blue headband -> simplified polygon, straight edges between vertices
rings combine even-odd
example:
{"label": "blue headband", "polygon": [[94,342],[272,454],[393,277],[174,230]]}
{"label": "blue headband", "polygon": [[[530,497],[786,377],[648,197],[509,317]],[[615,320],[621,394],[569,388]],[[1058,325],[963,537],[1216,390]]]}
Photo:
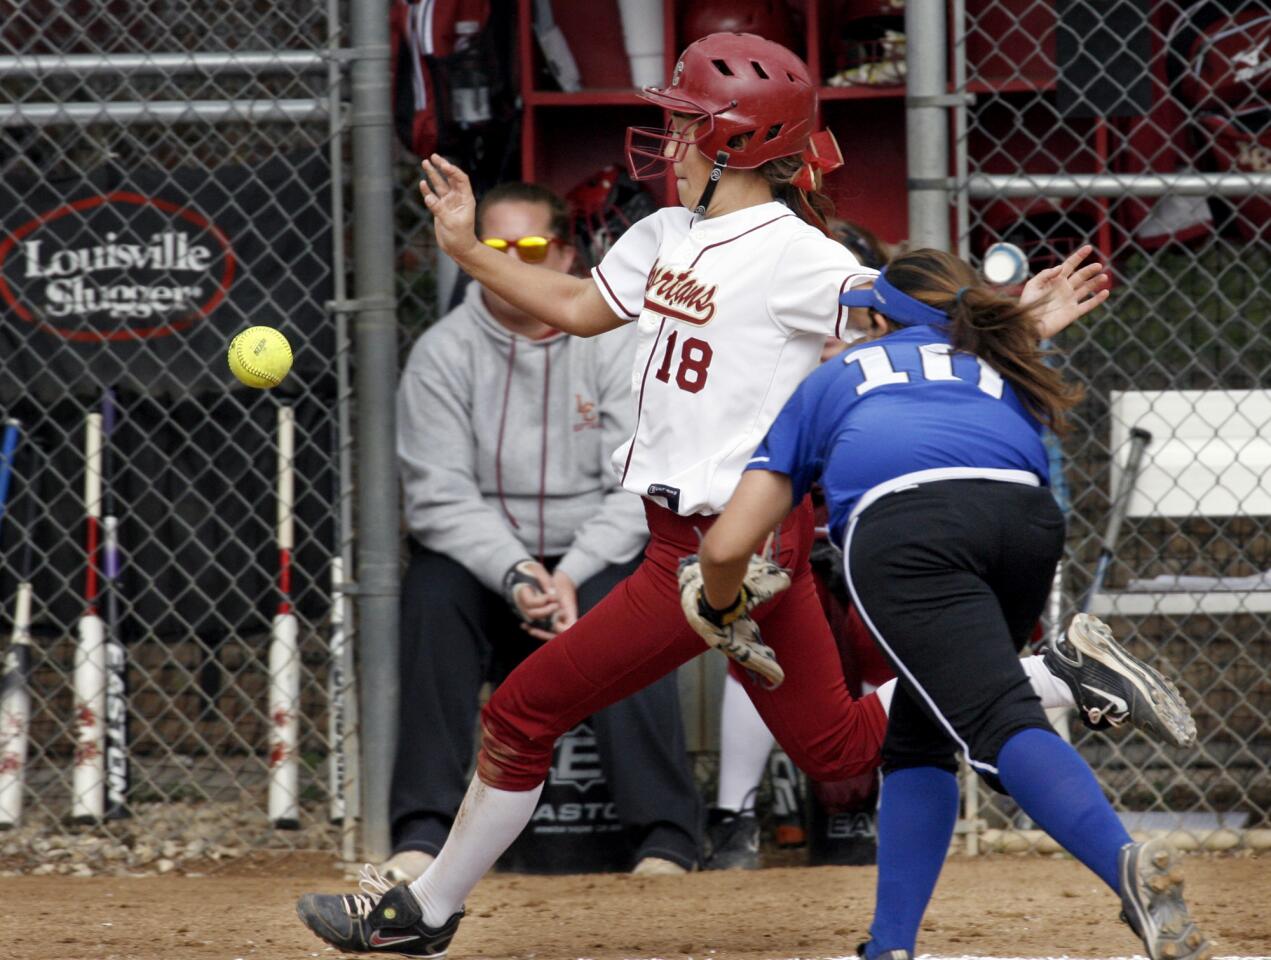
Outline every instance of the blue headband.
{"label": "blue headband", "polygon": [[850,290],[840,294],[839,303],[844,306],[872,308],[893,321],[905,326],[938,325],[947,323],[949,318],[945,312],[923,303],[896,288],[888,282],[885,269],[875,280],[873,288],[866,290]]}

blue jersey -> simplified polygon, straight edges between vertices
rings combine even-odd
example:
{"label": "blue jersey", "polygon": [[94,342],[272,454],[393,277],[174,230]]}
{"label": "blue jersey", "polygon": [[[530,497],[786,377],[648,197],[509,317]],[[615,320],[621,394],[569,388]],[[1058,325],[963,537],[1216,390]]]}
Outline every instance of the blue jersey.
{"label": "blue jersey", "polygon": [[840,545],[849,519],[877,496],[913,483],[944,479],[988,477],[1045,485],[1048,475],[1048,461],[1038,420],[1026,409],[1009,383],[978,357],[953,351],[946,332],[934,326],[913,326],[851,349],[815,370],[790,397],[746,467],[788,474],[796,504],[820,477],[829,510],[831,536]]}

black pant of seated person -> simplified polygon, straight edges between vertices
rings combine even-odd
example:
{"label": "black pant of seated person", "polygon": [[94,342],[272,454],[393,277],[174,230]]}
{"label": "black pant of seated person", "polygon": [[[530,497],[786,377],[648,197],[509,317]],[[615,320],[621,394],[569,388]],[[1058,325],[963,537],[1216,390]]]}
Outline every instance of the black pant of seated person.
{"label": "black pant of seated person", "polygon": [[[402,586],[399,733],[390,797],[390,811],[393,851],[416,850],[436,854],[443,844],[467,788],[472,763],[480,687],[488,680],[496,685],[541,642],[525,633],[501,596],[485,588],[465,567],[448,557],[412,543],[411,558]],[[644,690],[598,713],[592,718],[601,764],[618,816],[636,852],[635,860],[657,856],[691,869],[698,862],[703,811],[686,751],[676,676],[671,674]],[[638,557],[628,563],[609,566],[577,588],[580,616],[637,567]],[[614,642],[639,642],[635,637]]]}

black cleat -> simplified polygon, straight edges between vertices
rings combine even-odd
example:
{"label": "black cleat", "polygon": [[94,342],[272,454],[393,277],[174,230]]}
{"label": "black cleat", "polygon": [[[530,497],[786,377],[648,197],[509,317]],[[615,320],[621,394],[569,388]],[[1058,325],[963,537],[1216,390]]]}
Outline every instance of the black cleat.
{"label": "black cleat", "polygon": [[1185,702],[1174,683],[1120,646],[1106,624],[1090,614],[1075,614],[1065,638],[1049,643],[1042,654],[1047,668],[1066,683],[1072,692],[1085,726],[1098,730],[1122,726],[1127,722],[1150,737],[1180,747],[1192,746],[1196,740],[1196,725]]}
{"label": "black cleat", "polygon": [[706,855],[703,869],[710,870],[759,869],[759,822],[752,812],[737,812],[712,808],[709,812],[706,833]]}
{"label": "black cleat", "polygon": [[444,957],[463,915],[462,910],[454,914],[441,927],[431,928],[424,923],[419,903],[406,884],[390,885],[373,866],[365,865],[358,881],[363,893],[342,895],[304,894],[297,903],[297,913],[303,923],[325,942],[344,952],[394,954],[438,960]]}
{"label": "black cleat", "polygon": [[1212,945],[1196,927],[1190,916],[1182,895],[1183,881],[1177,853],[1164,841],[1160,839],[1128,844],[1121,848],[1118,859],[1122,906],[1121,917],[1142,940],[1152,960],[1210,960],[1213,954]]}

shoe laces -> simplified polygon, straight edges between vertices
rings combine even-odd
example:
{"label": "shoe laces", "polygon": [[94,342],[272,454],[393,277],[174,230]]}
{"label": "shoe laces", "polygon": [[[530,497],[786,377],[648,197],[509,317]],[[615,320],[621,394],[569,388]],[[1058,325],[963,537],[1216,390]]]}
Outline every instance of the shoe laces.
{"label": "shoe laces", "polygon": [[1088,706],[1086,711],[1091,723],[1098,724],[1105,719],[1114,728],[1120,727],[1129,720],[1129,712],[1109,707]]}
{"label": "shoe laces", "polygon": [[367,863],[361,869],[358,880],[359,886],[363,893],[346,895],[346,901],[350,909],[350,913],[359,918],[364,918],[373,912],[379,901],[394,885],[384,877],[374,865]]}

